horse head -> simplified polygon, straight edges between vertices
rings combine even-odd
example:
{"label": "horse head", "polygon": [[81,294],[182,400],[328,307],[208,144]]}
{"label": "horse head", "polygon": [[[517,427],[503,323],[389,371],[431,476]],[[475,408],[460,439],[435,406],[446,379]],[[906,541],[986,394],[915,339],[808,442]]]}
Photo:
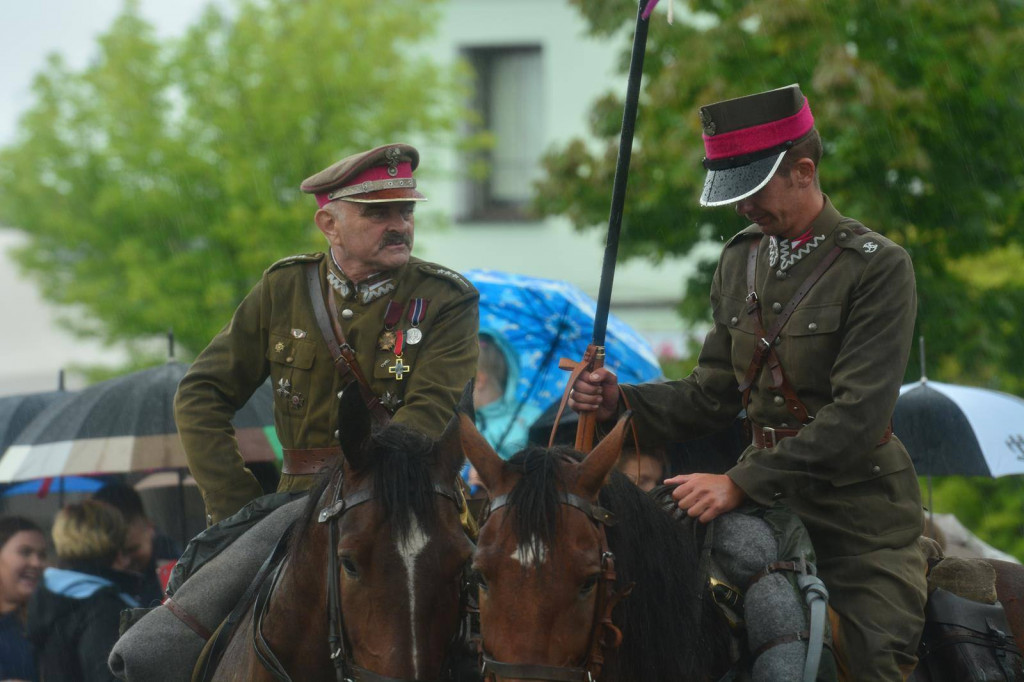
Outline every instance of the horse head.
{"label": "horse head", "polygon": [[620,635],[610,619],[612,607],[628,590],[615,590],[614,558],[606,540],[606,525],[614,523],[612,514],[598,505],[598,496],[619,457],[629,417],[627,413],[604,439],[586,456],[566,448],[525,450],[508,462],[501,460],[465,414],[460,417],[459,430],[462,449],[478,472],[491,498],[491,512],[481,529],[473,564],[481,582],[479,602],[486,677],[505,679],[587,680],[598,676],[604,651],[617,646]]}
{"label": "horse head", "polygon": [[[310,493],[310,502],[300,530],[293,536],[286,572],[275,591],[281,591],[263,622],[275,626],[266,638],[292,679],[335,679],[322,676],[332,659],[343,677],[353,679],[440,680],[459,627],[464,569],[474,549],[460,523],[461,494],[455,486],[462,459],[461,455],[406,426],[394,423],[372,427],[369,412],[356,386],[343,392],[338,412],[339,438],[343,455]],[[328,618],[309,616],[316,604],[326,605]],[[455,430],[454,419],[442,441]]]}

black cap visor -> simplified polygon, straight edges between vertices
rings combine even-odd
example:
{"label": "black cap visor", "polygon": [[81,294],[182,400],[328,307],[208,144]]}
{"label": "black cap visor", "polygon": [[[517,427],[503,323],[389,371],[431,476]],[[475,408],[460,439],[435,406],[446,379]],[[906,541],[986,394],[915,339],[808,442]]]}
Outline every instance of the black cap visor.
{"label": "black cap visor", "polygon": [[777,153],[741,166],[712,170],[708,170],[700,200],[700,206],[713,207],[734,203],[752,195],[766,185],[776,172],[787,150],[783,150]]}

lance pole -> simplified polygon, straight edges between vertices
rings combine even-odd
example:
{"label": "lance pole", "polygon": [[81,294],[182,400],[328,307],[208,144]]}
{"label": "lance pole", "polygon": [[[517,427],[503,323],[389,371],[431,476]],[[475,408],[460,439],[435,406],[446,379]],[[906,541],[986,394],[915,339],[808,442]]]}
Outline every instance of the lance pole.
{"label": "lance pole", "polygon": [[[599,289],[592,341],[584,356],[585,371],[592,371],[604,365],[606,332],[612,291],[634,133],[649,23],[648,18],[659,0],[640,0],[638,6],[617,160],[613,184],[609,223]],[[583,452],[589,452],[593,445],[596,420],[593,411],[580,414],[576,438],[576,448]],[[573,372],[572,377],[578,376],[578,372]]]}

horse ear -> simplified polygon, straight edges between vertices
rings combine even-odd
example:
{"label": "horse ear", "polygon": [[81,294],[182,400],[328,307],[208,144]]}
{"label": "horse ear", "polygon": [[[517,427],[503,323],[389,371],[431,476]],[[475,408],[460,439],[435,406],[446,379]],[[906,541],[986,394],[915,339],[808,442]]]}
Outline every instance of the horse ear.
{"label": "horse ear", "polygon": [[473,396],[475,385],[475,379],[471,378],[466,384],[456,408],[457,414],[467,414],[471,420],[475,421],[475,412],[473,400]]}
{"label": "horse ear", "polygon": [[337,435],[343,454],[351,466],[356,469],[360,468],[363,445],[371,432],[371,415],[363,399],[358,383],[353,381],[343,390],[338,408]]}
{"label": "horse ear", "polygon": [[474,382],[471,378],[467,383],[453,414],[446,426],[438,441],[439,462],[442,467],[453,471],[456,476],[462,465],[464,457],[460,432],[460,414],[467,414],[472,422],[475,418],[473,403],[473,390]]}
{"label": "horse ear", "polygon": [[493,497],[504,482],[506,466],[504,462],[486,440],[476,427],[472,418],[464,413],[457,415],[459,426],[459,434],[462,451],[476,470],[489,494]]}
{"label": "horse ear", "polygon": [[579,465],[580,470],[579,483],[585,495],[595,498],[607,479],[609,474],[619,458],[626,433],[626,429],[632,417],[632,411],[627,411],[620,418],[613,430],[597,444]]}

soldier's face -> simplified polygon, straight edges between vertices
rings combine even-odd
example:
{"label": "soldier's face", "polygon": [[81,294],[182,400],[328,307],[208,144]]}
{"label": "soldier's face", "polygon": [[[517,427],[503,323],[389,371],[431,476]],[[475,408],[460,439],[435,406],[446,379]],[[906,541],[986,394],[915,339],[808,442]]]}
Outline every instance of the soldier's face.
{"label": "soldier's face", "polygon": [[399,267],[408,262],[413,245],[415,203],[409,201],[366,204],[340,201],[328,205],[337,222],[335,233],[327,235],[340,265],[347,275],[355,281],[374,273]]}
{"label": "soldier's face", "polygon": [[777,174],[758,192],[736,203],[735,208],[736,212],[748,220],[759,225],[764,233],[771,236],[790,238],[799,236],[803,231],[805,226],[796,221],[799,197],[796,185],[790,175]]}

